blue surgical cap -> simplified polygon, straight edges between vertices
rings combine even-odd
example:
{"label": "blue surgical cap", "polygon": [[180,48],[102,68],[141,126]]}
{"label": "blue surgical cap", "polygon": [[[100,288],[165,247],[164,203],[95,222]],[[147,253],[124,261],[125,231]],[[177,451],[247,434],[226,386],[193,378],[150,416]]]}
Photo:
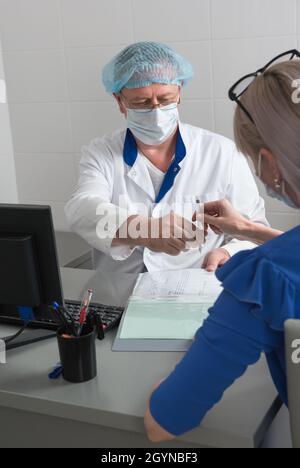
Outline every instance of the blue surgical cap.
{"label": "blue surgical cap", "polygon": [[154,42],[140,42],[131,45],[124,49],[105,66],[102,73],[102,78],[105,88],[108,93],[119,93],[123,88],[134,89],[149,86],[154,83],[184,85],[193,77],[193,69],[191,64],[180,55],[166,45]]}

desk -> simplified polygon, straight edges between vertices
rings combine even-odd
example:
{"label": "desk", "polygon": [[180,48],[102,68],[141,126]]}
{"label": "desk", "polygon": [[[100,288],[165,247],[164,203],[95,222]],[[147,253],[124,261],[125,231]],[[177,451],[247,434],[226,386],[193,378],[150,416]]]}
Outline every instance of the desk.
{"label": "desk", "polygon": [[[143,416],[149,390],[153,384],[168,375],[181,356],[177,353],[117,353],[111,351],[115,332],[111,332],[103,342],[97,342],[98,378],[85,384],[70,384],[61,379],[57,381],[48,381],[47,373],[58,360],[58,352],[55,338],[8,352],[7,365],[0,365],[0,416],[1,426],[0,447],[117,447],[155,447],[144,436]],[[263,358],[258,364],[250,368],[245,375],[226,392],[222,401],[208,414],[199,428],[170,443],[155,445],[160,448],[233,447],[258,447],[281,405],[267,369],[266,363]],[[137,276],[122,274],[112,277],[85,270],[61,269],[65,298],[78,300],[86,287],[94,288],[94,301],[124,305],[133,288]],[[1,325],[0,336],[9,334],[10,327]]]}

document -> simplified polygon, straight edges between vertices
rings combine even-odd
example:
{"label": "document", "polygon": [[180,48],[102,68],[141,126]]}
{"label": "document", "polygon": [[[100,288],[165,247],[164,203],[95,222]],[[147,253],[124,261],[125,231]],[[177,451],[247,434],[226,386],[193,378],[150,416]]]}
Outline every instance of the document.
{"label": "document", "polygon": [[221,283],[217,279],[214,273],[209,273],[201,269],[187,269],[189,270],[169,271],[150,273],[145,273],[140,275],[133,293],[133,297],[153,299],[172,297],[191,299],[190,296],[193,296],[193,299],[213,298],[215,299],[222,291]]}
{"label": "document", "polygon": [[209,309],[214,303],[183,303],[175,300],[165,301],[162,300],[146,302],[136,300],[130,303],[126,312],[126,315],[120,336],[121,339],[145,339],[168,340],[172,339],[189,340],[193,339],[197,330],[202,326],[204,321],[207,318]]}
{"label": "document", "polygon": [[171,340],[192,340],[196,332],[203,324],[208,315],[208,311],[222,291],[221,285],[214,274],[200,270],[192,270],[169,271],[153,273],[145,273],[140,275],[128,305],[120,334],[120,339]]}

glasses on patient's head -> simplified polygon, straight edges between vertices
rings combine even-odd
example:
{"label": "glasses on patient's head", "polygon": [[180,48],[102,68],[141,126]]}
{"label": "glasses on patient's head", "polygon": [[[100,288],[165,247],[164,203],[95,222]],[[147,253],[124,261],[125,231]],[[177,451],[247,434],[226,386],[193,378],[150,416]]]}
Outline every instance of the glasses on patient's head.
{"label": "glasses on patient's head", "polygon": [[266,72],[267,69],[276,64],[285,61],[289,57],[290,61],[296,57],[300,58],[300,52],[295,49],[288,51],[283,53],[277,56],[269,62],[262,68],[253,73],[247,75],[242,78],[230,88],[229,92],[229,96],[230,100],[236,102],[254,124],[255,124],[254,120],[249,112],[246,108],[241,102],[240,99],[244,93],[245,93],[256,78]]}
{"label": "glasses on patient's head", "polygon": [[167,98],[162,97],[157,99],[157,104],[153,104],[153,103],[152,99],[136,100],[130,100],[125,97],[122,93],[122,91],[121,90],[120,96],[124,103],[128,109],[139,110],[146,110],[150,111],[157,108],[163,108],[172,105],[175,107],[179,104],[179,96],[178,94],[174,96],[166,97]]}

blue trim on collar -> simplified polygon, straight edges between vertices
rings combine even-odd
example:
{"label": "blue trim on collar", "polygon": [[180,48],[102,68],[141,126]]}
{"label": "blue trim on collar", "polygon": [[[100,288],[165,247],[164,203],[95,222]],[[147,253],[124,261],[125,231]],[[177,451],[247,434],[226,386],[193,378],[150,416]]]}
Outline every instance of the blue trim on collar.
{"label": "blue trim on collar", "polygon": [[[180,164],[186,156],[186,148],[181,135],[180,130],[178,130],[175,157],[166,174],[156,201],[156,203],[159,203],[173,186],[176,178],[179,173],[181,169]],[[126,164],[131,167],[135,164],[138,154],[138,150],[137,146],[136,141],[130,129],[127,129],[124,145],[123,152],[123,157]]]}
{"label": "blue trim on collar", "polygon": [[126,137],[125,139],[123,151],[123,157],[126,164],[132,167],[135,163],[137,158],[138,152],[138,150],[136,142],[134,137],[130,129],[127,129]]}
{"label": "blue trim on collar", "polygon": [[159,193],[156,199],[156,203],[159,203],[169,191],[173,187],[175,180],[181,169],[180,164],[186,156],[186,148],[181,135],[180,131],[179,129],[178,133],[176,145],[176,150],[175,157],[166,174],[162,185]]}

